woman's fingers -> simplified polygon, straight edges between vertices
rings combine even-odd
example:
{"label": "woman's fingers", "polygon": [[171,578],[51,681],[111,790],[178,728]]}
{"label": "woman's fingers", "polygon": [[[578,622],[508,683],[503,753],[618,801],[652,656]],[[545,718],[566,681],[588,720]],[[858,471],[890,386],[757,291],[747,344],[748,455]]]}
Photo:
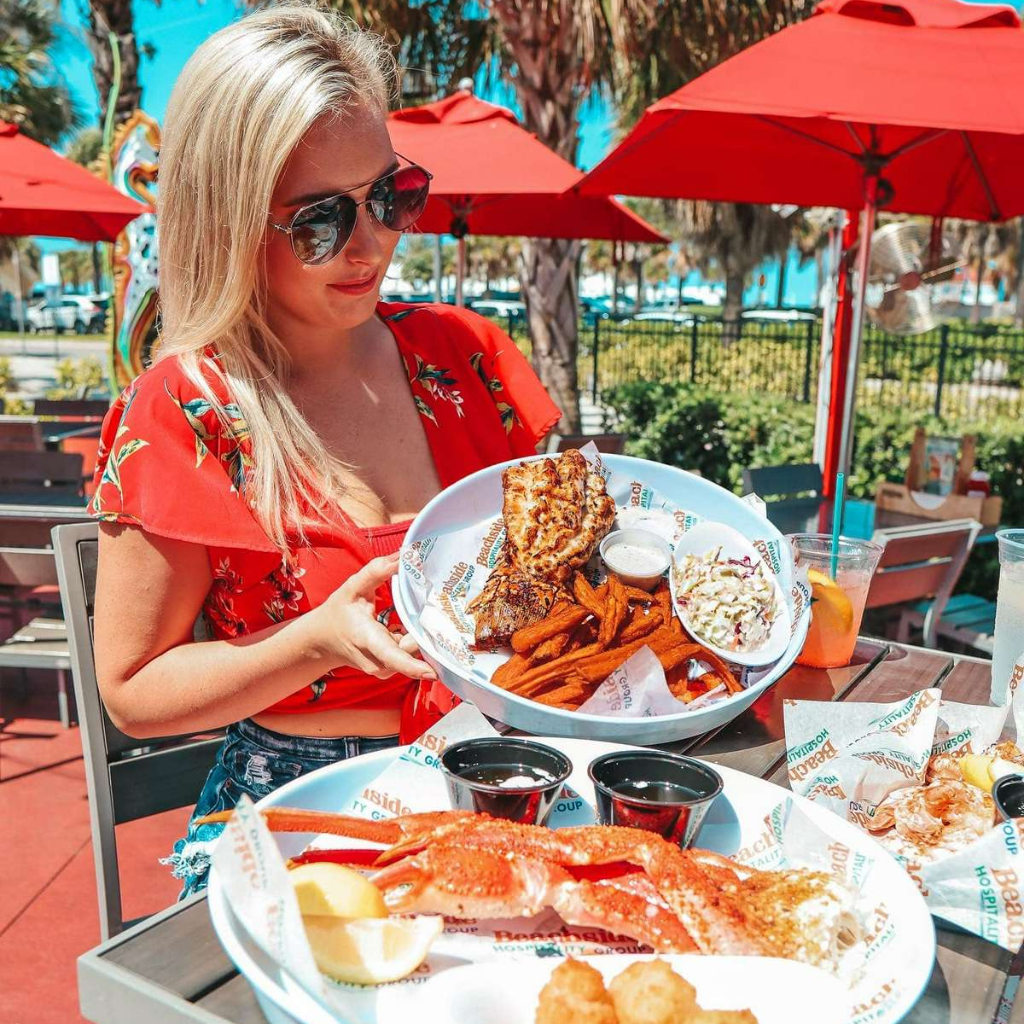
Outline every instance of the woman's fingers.
{"label": "woman's fingers", "polygon": [[383,584],[392,578],[398,570],[399,560],[399,553],[376,558],[367,563],[363,568],[349,577],[339,589],[339,593],[347,600],[352,600],[358,597],[372,598],[376,590]]}
{"label": "woman's fingers", "polygon": [[391,635],[395,638],[400,649],[410,654],[416,655],[420,653],[419,648],[414,638],[408,634],[397,635],[393,633]]}
{"label": "woman's fingers", "polygon": [[396,644],[393,637],[381,627],[368,633],[362,645],[364,652],[378,662],[383,670],[376,673],[385,677],[397,673],[418,679],[437,679],[436,673],[430,666],[420,659],[413,657],[400,641]]}

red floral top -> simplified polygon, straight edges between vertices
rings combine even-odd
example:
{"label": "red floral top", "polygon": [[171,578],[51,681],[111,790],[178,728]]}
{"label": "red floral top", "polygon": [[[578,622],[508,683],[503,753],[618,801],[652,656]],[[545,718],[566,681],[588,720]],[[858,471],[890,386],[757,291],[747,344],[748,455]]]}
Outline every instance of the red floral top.
{"label": "red floral top", "polygon": [[[174,358],[159,362],[135,380],[116,401],[104,422],[91,512],[99,520],[134,525],[154,534],[206,546],[214,579],[202,611],[215,639],[243,636],[316,607],[346,579],[374,557],[399,550],[409,522],[364,529],[341,513],[338,525],[310,532],[308,546],[296,546],[285,561],[256,520],[244,497],[246,477],[253,464],[246,424],[221,385],[213,385],[230,421],[225,426]],[[448,306],[380,303],[377,311],[392,332],[402,357],[442,487],[484,467],[533,453],[538,442],[561,417],[520,351],[499,328],[474,313]],[[402,706],[409,714],[414,704],[412,682],[399,676],[382,681],[348,668],[335,670],[267,709],[288,714],[343,707],[382,708]],[[394,612],[388,586],[378,591],[378,618],[388,625]]]}

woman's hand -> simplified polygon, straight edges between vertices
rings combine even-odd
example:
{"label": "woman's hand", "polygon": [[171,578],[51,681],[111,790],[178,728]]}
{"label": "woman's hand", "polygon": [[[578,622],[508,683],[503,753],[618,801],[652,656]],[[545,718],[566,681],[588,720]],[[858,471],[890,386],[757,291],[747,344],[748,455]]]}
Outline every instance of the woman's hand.
{"label": "woman's hand", "polygon": [[340,664],[382,679],[399,673],[411,678],[432,680],[438,678],[433,669],[415,655],[420,652],[412,636],[392,634],[376,619],[376,590],[396,574],[400,557],[396,555],[376,558],[352,576],[312,613],[320,618],[331,652],[339,658]]}

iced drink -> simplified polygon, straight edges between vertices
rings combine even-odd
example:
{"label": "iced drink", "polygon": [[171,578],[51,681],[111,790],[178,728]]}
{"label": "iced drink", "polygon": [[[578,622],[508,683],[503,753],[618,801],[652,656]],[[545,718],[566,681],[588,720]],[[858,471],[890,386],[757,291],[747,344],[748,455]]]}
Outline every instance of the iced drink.
{"label": "iced drink", "polygon": [[872,578],[883,548],[871,542],[844,538],[839,538],[836,576],[832,576],[831,561],[833,542],[829,534],[794,534],[789,537],[796,564],[807,568],[808,582],[812,590],[811,620],[803,649],[796,659],[798,664],[819,668],[829,668],[847,665],[853,654]]}
{"label": "iced drink", "polygon": [[1024,651],[1024,530],[998,530],[1000,571],[997,600],[992,668],[991,694],[994,703],[1001,703],[1006,699],[1009,680],[1014,664]]}

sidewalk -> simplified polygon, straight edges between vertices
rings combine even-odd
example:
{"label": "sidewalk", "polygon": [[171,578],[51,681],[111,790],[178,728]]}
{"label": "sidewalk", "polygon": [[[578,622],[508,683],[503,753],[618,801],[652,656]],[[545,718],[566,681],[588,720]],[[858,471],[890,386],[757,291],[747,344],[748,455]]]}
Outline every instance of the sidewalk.
{"label": "sidewalk", "polygon": [[[12,673],[0,685],[0,976],[0,1020],[5,1024],[74,1024],[83,1020],[78,1012],[76,957],[100,941],[88,805],[79,731],[62,729],[56,719],[56,702],[44,687],[20,702],[16,674]],[[158,861],[184,831],[190,807],[117,827],[125,916],[130,919],[158,911],[175,900],[179,884]]]}

